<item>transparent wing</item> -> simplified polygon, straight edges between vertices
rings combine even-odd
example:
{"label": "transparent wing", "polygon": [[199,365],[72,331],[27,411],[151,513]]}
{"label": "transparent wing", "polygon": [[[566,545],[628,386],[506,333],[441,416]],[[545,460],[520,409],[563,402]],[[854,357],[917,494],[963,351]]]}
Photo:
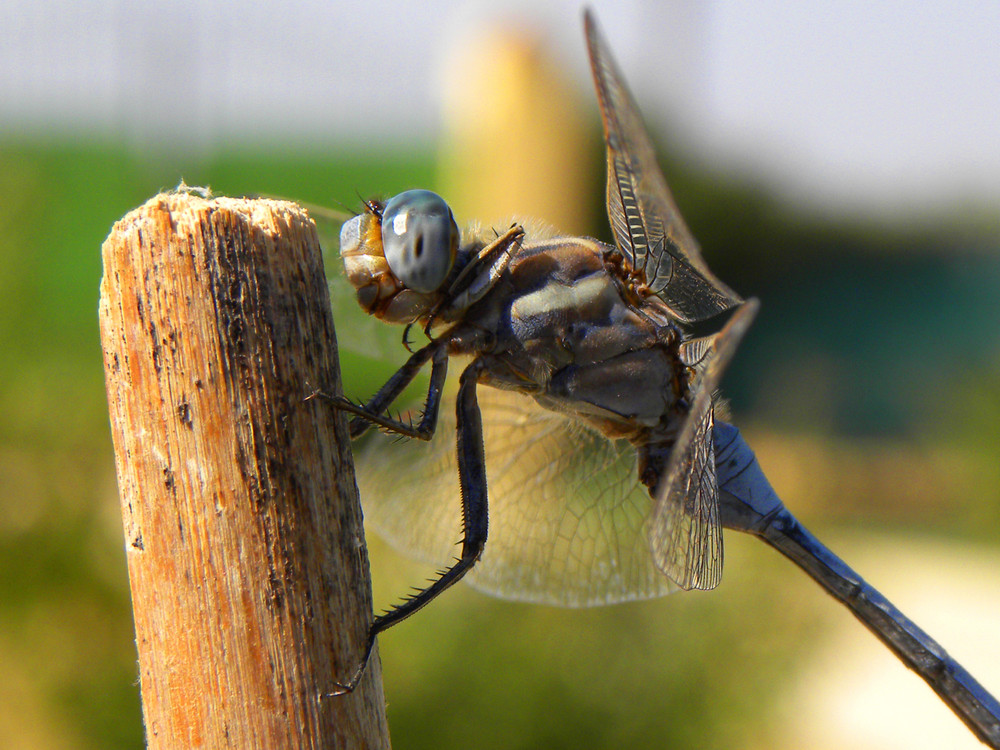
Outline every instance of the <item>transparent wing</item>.
{"label": "transparent wing", "polygon": [[696,242],[680,216],[657,162],[655,153],[640,116],[590,12],[585,14],[585,28],[589,55],[604,127],[608,161],[607,204],[609,219],[617,245],[635,275],[666,303],[679,320],[686,322],[707,320],[742,302],[741,298],[713,275],[702,258]]}
{"label": "transparent wing", "polygon": [[[650,555],[647,530],[653,501],[637,477],[635,449],[625,442],[613,442],[573,420],[545,410],[521,394],[484,387],[478,390],[484,428],[489,498],[489,534],[483,557],[466,579],[477,588],[505,598],[569,606],[588,606],[658,596],[676,588],[657,568]],[[452,409],[443,406],[437,433],[430,444],[413,441],[395,445],[391,437],[377,436],[360,455],[358,477],[366,519],[377,533],[405,553],[439,566],[455,558],[461,536],[461,509],[455,457],[455,421]]]}
{"label": "transparent wing", "polygon": [[692,341],[682,349],[682,357],[700,373],[691,409],[671,452],[666,471],[660,482],[649,530],[649,544],[655,565],[683,589],[712,589],[721,581],[723,558],[722,535],[718,504],[718,492],[712,432],[714,421],[713,398],[722,375],[738,344],[756,313],[757,300],[750,300],[734,313],[724,328],[712,338]]}

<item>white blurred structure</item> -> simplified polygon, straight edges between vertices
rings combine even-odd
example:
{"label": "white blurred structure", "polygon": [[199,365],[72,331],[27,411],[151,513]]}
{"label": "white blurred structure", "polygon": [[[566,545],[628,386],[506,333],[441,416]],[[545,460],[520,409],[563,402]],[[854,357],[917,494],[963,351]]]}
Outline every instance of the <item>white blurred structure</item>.
{"label": "white blurred structure", "polygon": [[[677,0],[671,3],[595,0],[593,5],[650,121],[672,127],[685,146],[704,158],[735,163],[806,201],[903,206],[972,197],[981,202],[1000,198],[1000,46],[994,43],[1000,24],[1000,4],[986,0],[958,4],[937,0],[916,4],[898,0],[848,4]],[[361,6],[328,0],[137,4],[122,0],[8,0],[3,7],[0,41],[0,132],[96,130],[121,134],[142,149],[164,140],[204,148],[232,140],[352,140],[376,149],[379,139],[431,141],[438,131],[441,75],[451,45],[471,29],[517,21],[552,39],[553,54],[586,89],[579,2],[432,0],[423,3],[371,2]]]}
{"label": "white blurred structure", "polygon": [[[903,668],[893,655],[850,617],[831,617],[833,635],[808,657],[786,698],[786,733],[777,744],[782,747],[807,747],[818,750],[850,747],[856,750],[955,750],[985,747],[916,675]],[[1000,558],[991,549],[911,537],[869,536],[858,534],[830,542],[868,579],[887,582],[881,589],[995,694],[1000,686],[1000,641],[996,636],[996,623],[1000,622]]]}

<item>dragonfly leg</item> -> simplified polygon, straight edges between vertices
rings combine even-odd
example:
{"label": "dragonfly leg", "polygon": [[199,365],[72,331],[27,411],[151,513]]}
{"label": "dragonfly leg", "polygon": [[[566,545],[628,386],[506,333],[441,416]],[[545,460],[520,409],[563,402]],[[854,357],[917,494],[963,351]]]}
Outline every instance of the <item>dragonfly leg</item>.
{"label": "dragonfly leg", "polygon": [[457,425],[457,460],[462,503],[463,533],[461,556],[431,584],[388,612],[376,618],[371,630],[375,635],[411,615],[464,576],[480,557],[486,542],[488,524],[486,475],[482,423],[476,392],[477,382],[482,367],[477,360],[461,374],[456,407]]}
{"label": "dragonfly leg", "polygon": [[478,560],[485,546],[488,531],[487,492],[482,423],[476,391],[479,376],[484,368],[481,361],[476,359],[461,375],[456,407],[457,425],[457,456],[462,505],[463,531],[461,556],[426,588],[422,589],[385,613],[377,617],[370,628],[362,661],[351,679],[338,685],[337,694],[352,691],[360,680],[374,647],[375,639],[378,634],[415,613],[464,576]]}
{"label": "dragonfly leg", "polygon": [[[357,438],[373,425],[377,425],[387,430],[408,437],[429,440],[435,431],[443,384],[447,373],[447,351],[442,343],[434,342],[412,354],[409,359],[379,390],[366,404],[358,405],[340,396],[333,396],[316,390],[310,397],[320,398],[339,409],[356,415],[349,425],[351,438]],[[409,384],[429,359],[433,360],[430,383],[420,422],[415,426],[410,423],[382,415],[387,408]]]}

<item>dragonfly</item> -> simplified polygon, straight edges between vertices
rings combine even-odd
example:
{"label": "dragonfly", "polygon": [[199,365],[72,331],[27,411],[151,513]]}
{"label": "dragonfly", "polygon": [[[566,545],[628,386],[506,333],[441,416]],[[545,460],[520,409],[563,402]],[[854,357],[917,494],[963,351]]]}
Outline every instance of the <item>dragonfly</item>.
{"label": "dragonfly", "polygon": [[[720,379],[759,307],[755,299],[745,300],[712,274],[673,200],[642,119],[590,11],[584,17],[585,37],[604,129],[607,161],[606,205],[615,244],[542,232],[517,222],[502,230],[461,233],[446,201],[428,190],[408,190],[385,201],[371,200],[340,229],[340,252],[346,275],[363,310],[385,323],[419,329],[428,339],[369,400],[361,403],[318,391],[313,395],[352,415],[350,434],[357,439],[371,427],[414,440],[395,446],[375,445],[377,476],[359,480],[366,517],[395,547],[442,567],[430,584],[373,620],[360,667],[337,691],[350,692],[360,679],[378,634],[418,611],[460,579],[505,598],[570,606],[587,606],[654,597],[676,590],[713,589],[722,580],[724,527],[757,536],[791,560],[841,602],[909,667],[922,677],[982,741],[1000,748],[1000,704],[934,641],[807,531],[782,504],[738,430],[716,417]],[[389,408],[428,365],[431,371],[422,409],[413,421],[391,415]],[[450,361],[462,364],[458,378],[447,378]]]}

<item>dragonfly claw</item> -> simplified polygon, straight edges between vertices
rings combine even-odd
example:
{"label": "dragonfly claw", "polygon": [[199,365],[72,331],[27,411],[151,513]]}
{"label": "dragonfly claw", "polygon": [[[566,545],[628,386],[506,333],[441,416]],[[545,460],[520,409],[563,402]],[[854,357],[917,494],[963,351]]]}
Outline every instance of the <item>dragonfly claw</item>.
{"label": "dragonfly claw", "polygon": [[324,697],[335,697],[352,693],[356,689],[362,678],[366,669],[372,653],[374,649],[375,639],[377,633],[377,629],[374,625],[369,631],[365,650],[361,660],[351,677],[345,682],[338,681],[334,683],[334,688],[331,692],[324,694]]}

